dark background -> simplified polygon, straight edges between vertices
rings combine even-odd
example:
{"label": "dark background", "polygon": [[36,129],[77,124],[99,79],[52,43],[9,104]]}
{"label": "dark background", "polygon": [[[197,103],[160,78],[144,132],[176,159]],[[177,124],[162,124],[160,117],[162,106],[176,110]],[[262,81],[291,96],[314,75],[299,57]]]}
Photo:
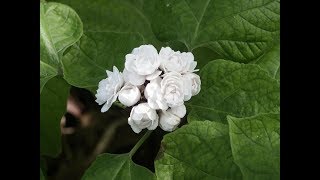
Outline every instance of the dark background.
{"label": "dark background", "polygon": [[[67,112],[64,117],[61,124],[62,138],[62,153],[56,158],[46,157],[42,160],[47,162],[47,167],[45,168],[48,180],[76,179],[80,179],[85,171],[95,159],[98,154],[105,153],[120,154],[129,152],[144,134],[146,130],[143,131],[138,134],[134,133],[131,128],[127,123],[131,108],[122,109],[122,108],[113,105],[107,112],[103,113],[100,112],[101,107],[95,102],[95,98],[93,94],[87,90],[74,87],[72,87],[70,91],[70,95],[67,101]],[[158,127],[143,144],[134,155],[132,159],[134,162],[147,168],[154,172],[154,161],[159,150],[161,141],[164,134],[169,133],[162,130]],[[185,124],[187,118],[183,118],[182,122],[179,126]]]}

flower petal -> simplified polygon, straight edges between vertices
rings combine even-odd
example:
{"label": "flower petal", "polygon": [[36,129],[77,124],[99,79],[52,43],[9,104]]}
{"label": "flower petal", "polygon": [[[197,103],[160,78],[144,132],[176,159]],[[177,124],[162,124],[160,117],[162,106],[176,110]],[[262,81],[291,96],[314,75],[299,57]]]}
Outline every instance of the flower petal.
{"label": "flower petal", "polygon": [[184,104],[183,105],[169,109],[168,112],[169,112],[181,118],[183,118],[186,114],[186,108]]}
{"label": "flower petal", "polygon": [[123,75],[125,82],[130,83],[130,84],[138,86],[144,84],[145,80],[145,76],[139,75],[133,72],[131,72],[126,69],[124,69],[123,74]]}
{"label": "flower petal", "polygon": [[139,126],[137,126],[131,118],[130,116],[128,119],[128,123],[131,127],[134,132],[136,133],[140,133],[142,129],[139,128]]}
{"label": "flower petal", "polygon": [[150,81],[151,80],[156,79],[162,72],[163,71],[157,70],[155,72],[151,74],[146,76],[146,79]]}

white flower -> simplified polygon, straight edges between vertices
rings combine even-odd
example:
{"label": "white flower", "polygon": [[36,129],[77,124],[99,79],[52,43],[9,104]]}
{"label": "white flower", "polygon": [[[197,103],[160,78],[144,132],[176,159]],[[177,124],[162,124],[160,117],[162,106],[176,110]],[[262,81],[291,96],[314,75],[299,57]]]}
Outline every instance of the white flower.
{"label": "white flower", "polygon": [[174,72],[170,72],[163,75],[164,76],[160,84],[161,88],[161,92],[163,95],[164,100],[170,108],[171,107],[176,107],[182,105],[184,102],[184,85],[182,75],[178,73]]}
{"label": "white flower", "polygon": [[201,82],[200,78],[197,74],[191,73],[187,73],[183,75],[184,91],[184,101],[186,101],[190,100],[192,96],[196,95],[200,92],[201,88]]}
{"label": "white flower", "polygon": [[123,88],[120,90],[118,98],[121,103],[126,106],[132,106],[137,103],[140,99],[141,95],[140,91],[138,87],[130,84],[125,84]]}
{"label": "white flower", "polygon": [[106,72],[108,76],[107,78],[100,81],[99,84],[96,96],[96,102],[100,105],[104,104],[102,108],[101,107],[101,112],[106,112],[111,106],[114,101],[116,101],[118,94],[119,91],[122,87],[124,83],[124,81],[122,75],[117,68],[118,67],[113,66],[113,72],[107,70]]}
{"label": "white flower", "polygon": [[[188,88],[192,95],[193,96],[197,95],[200,92],[201,88],[201,83],[200,76],[196,74],[192,73],[188,73],[183,75],[184,81],[187,86],[189,86],[189,88]],[[185,88],[187,88],[186,86]]]}
{"label": "white flower", "polygon": [[161,64],[160,67],[163,71],[168,72],[173,72],[184,73],[197,71],[195,68],[198,62],[194,61],[194,57],[192,53],[190,52],[186,52],[174,51],[169,47],[162,47],[159,53],[159,56]]}
{"label": "white flower", "polygon": [[176,129],[178,125],[179,125],[181,120],[180,117],[179,117],[175,115],[169,111],[161,111],[160,116],[159,114],[160,118],[159,123],[160,128],[164,130],[165,131],[170,131],[170,132]]}
{"label": "white flower", "polygon": [[131,127],[134,132],[137,133],[141,132],[142,129],[146,128],[149,130],[155,130],[158,125],[159,117],[156,111],[149,106],[148,103],[142,103],[138,105],[133,107],[131,111],[130,116],[128,119],[128,123]]}
{"label": "white flower", "polygon": [[164,110],[168,109],[168,106],[164,99],[163,95],[161,92],[160,85],[161,79],[162,78],[158,77],[155,79],[150,81],[150,83],[148,83],[144,91],[144,95],[147,100],[148,103],[151,108],[156,109],[160,109]]}
{"label": "white flower", "polygon": [[150,45],[141,45],[140,47],[136,48],[134,48],[131,54],[127,54],[126,57],[124,74],[125,81],[130,83],[134,85],[142,85],[145,81],[146,79],[150,80],[155,78],[161,74],[161,73],[162,72],[157,70],[160,65],[160,61],[158,57],[158,53],[154,46]]}

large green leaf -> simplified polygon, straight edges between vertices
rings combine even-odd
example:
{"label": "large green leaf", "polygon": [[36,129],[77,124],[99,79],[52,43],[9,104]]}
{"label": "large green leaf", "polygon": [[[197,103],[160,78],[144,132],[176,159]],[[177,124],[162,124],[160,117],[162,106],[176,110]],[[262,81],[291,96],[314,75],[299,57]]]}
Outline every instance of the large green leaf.
{"label": "large green leaf", "polygon": [[70,85],[67,84],[63,78],[57,76],[48,81],[44,87],[40,96],[40,151],[41,155],[57,156],[61,150],[61,141],[60,122],[62,117],[66,111],[67,98],[69,94]]}
{"label": "large green leaf", "polygon": [[187,125],[186,125],[172,133],[165,135],[158,155],[159,159],[155,161],[155,166],[156,174],[158,179],[211,179],[209,180],[218,179],[241,179],[241,173],[239,168],[233,161],[228,131],[228,126],[220,123],[214,122],[204,121],[202,122],[193,122]]}
{"label": "large green leaf", "polygon": [[[87,34],[87,31],[102,32],[127,33],[139,33],[144,39],[146,43],[150,43],[157,46],[158,41],[155,37],[152,31],[151,27],[151,23],[142,10],[143,2],[138,0],[125,0],[120,1],[116,0],[95,0],[94,2],[90,0],[82,0],[80,4],[78,0],[57,0],[74,8],[81,18],[84,25],[85,34]],[[116,42],[115,41],[111,41],[111,44]],[[106,42],[110,44],[110,41]]]}
{"label": "large green leaf", "polygon": [[120,70],[124,68],[125,55],[131,52],[133,48],[134,48],[144,43],[143,37],[137,33],[126,33],[104,32],[94,32],[88,31],[82,37],[79,42],[73,45],[63,58],[63,66],[64,76],[67,81],[71,84],[78,87],[85,88],[91,88],[96,89],[99,83],[102,79],[106,78],[106,70],[112,70],[112,66],[116,66]]}
{"label": "large green leaf", "polygon": [[280,93],[279,82],[269,76],[267,72],[262,70],[258,65],[250,64],[243,64],[222,60],[214,60],[206,65],[201,71],[200,74],[202,84],[200,93],[192,98],[187,104],[191,109],[188,119],[188,121],[199,120],[203,120],[218,121],[226,123],[226,115],[231,115],[237,117],[243,117],[252,116],[260,113],[277,112],[279,111],[280,103]]}
{"label": "large green leaf", "polygon": [[280,179],[280,119],[279,114],[265,114],[252,117],[244,118],[237,118],[228,116],[230,138],[233,156],[236,162],[239,166],[243,174],[244,179],[259,180]]}
{"label": "large green leaf", "polygon": [[43,87],[48,80],[57,75],[60,70],[61,72],[60,61],[64,50],[79,40],[83,32],[82,23],[79,17],[75,11],[69,7],[65,5],[58,3],[51,3],[41,2],[40,5],[40,93]]}
{"label": "large green leaf", "polygon": [[226,59],[239,62],[249,62],[261,56],[269,47],[275,39],[279,39],[280,21],[280,0],[199,0],[195,1],[189,0],[162,0],[160,1],[145,1],[149,4],[145,8],[157,6],[156,12],[152,7],[147,13],[152,23],[153,31],[159,39],[164,41],[177,40],[185,43],[189,50],[193,50],[197,48],[206,47],[215,53],[219,55],[218,58]]}
{"label": "large green leaf", "polygon": [[136,164],[132,161],[129,155],[130,154],[109,154],[105,153],[107,154],[102,154],[98,156],[91,166],[87,169],[83,177],[81,178],[84,180],[104,180],[109,179],[116,180],[120,179],[137,180],[150,180],[155,179],[154,175],[151,171],[144,167]]}
{"label": "large green leaf", "polygon": [[278,42],[278,43],[271,47],[269,51],[255,61],[254,61],[251,63],[257,64],[262,68],[266,70],[269,74],[272,77],[279,80],[280,78],[280,42]]}

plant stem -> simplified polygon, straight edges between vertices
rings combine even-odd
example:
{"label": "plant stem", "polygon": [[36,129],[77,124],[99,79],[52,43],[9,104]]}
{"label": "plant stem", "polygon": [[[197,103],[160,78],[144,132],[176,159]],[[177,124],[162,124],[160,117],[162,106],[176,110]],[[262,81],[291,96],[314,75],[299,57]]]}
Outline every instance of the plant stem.
{"label": "plant stem", "polygon": [[137,143],[129,153],[129,156],[132,157],[139,148],[150,135],[151,135],[152,131],[149,131],[149,129]]}

